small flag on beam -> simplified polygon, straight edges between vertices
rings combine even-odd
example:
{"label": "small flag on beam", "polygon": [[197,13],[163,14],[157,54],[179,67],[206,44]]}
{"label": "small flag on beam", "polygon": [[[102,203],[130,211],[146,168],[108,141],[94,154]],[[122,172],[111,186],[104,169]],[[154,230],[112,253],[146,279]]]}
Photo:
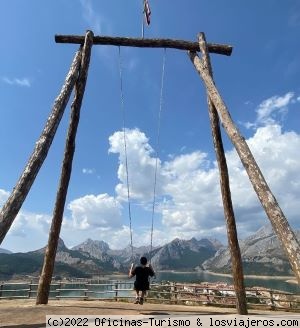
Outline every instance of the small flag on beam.
{"label": "small flag on beam", "polygon": [[150,19],[151,11],[148,0],[144,0],[144,11],[145,19],[147,23],[147,25],[150,25]]}

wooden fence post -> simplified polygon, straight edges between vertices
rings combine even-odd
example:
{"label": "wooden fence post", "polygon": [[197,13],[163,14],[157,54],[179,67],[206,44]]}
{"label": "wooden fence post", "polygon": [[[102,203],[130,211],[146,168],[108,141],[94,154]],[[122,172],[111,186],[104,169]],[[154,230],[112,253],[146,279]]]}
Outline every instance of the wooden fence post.
{"label": "wooden fence post", "polygon": [[32,290],[32,279],[29,283],[29,289],[28,294],[28,298],[31,298]]}
{"label": "wooden fence post", "polygon": [[55,298],[57,299],[58,297],[59,301],[61,299],[60,296],[60,291],[62,288],[62,283],[60,280],[58,291],[56,288],[57,295],[55,296],[59,296]]}
{"label": "wooden fence post", "polygon": [[115,285],[115,301],[118,301],[118,282],[116,282]]}
{"label": "wooden fence post", "polygon": [[89,293],[89,281],[87,281],[86,283],[85,281],[84,288],[85,286],[84,297],[85,295],[84,300],[87,300],[88,299],[90,294]]}
{"label": "wooden fence post", "polygon": [[79,76],[75,86],[75,93],[73,102],[71,106],[71,115],[65,148],[64,158],[61,171],[61,175],[54,209],[52,222],[49,235],[48,244],[45,253],[43,267],[39,283],[37,295],[36,304],[47,304],[48,302],[50,286],[54,268],[56,253],[63,216],[64,209],[67,192],[72,169],[72,163],[75,150],[75,141],[78,124],[79,123],[80,111],[86,83],[90,58],[93,36],[93,32],[89,31],[86,34],[86,40],[82,52],[82,58]]}
{"label": "wooden fence post", "polygon": [[[170,294],[170,300],[175,302],[174,303],[174,304],[178,304],[177,293],[177,287],[176,282],[172,282],[174,283],[171,283]],[[173,303],[172,301],[171,303]]]}
{"label": "wooden fence post", "polygon": [[190,58],[195,67],[205,84],[208,94],[216,109],[223,126],[234,146],[248,175],[254,189],[272,225],[274,230],[284,249],[287,255],[292,268],[300,285],[300,246],[296,237],[282,211],[276,199],[270,189],[244,138],[240,133],[233,121],[224,102],[221,97],[207,69],[202,61],[195,52],[189,52]]}
{"label": "wooden fence post", "polygon": [[273,290],[269,290],[270,295],[270,299],[271,305],[270,304],[271,310],[275,310],[276,307],[274,301],[274,296],[273,298],[274,294],[273,296]]}

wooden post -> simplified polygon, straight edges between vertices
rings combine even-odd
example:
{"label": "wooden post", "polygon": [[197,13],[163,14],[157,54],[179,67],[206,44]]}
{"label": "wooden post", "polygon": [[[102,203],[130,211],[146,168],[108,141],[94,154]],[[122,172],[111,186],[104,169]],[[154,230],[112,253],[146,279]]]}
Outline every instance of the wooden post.
{"label": "wooden post", "polygon": [[115,288],[115,301],[118,301],[118,282],[115,282],[114,286]]}
{"label": "wooden post", "polygon": [[89,285],[88,287],[89,283],[88,281],[84,283],[85,290],[84,293],[84,297],[85,295],[84,300],[88,300],[89,296],[89,292],[88,294],[89,290]]}
{"label": "wooden post", "polygon": [[[58,298],[58,300],[62,299],[60,297],[60,295],[61,297],[60,292],[62,288],[62,282],[60,281],[59,285],[59,289],[57,290],[56,288],[57,295],[55,296],[59,296],[55,298]],[[50,285],[51,287],[51,284]],[[49,290],[50,292],[50,289]]]}
{"label": "wooden post", "polygon": [[[194,42],[182,40],[166,39],[150,39],[136,38],[120,37],[98,36],[93,36],[93,45],[110,45],[132,47],[157,48],[171,48],[175,49],[195,51],[199,51],[199,46],[198,42]],[[77,35],[55,35],[55,42],[60,43],[79,44],[83,44],[85,37]],[[208,43],[207,45],[209,52],[224,55],[230,56],[232,52],[232,46],[223,44],[216,44]]]}
{"label": "wooden post", "polygon": [[[234,212],[232,204],[228,170],[219,123],[218,113],[208,95],[207,99],[214,146],[220,174],[220,182],[223,205],[225,219],[226,223],[228,242],[231,256],[232,270],[235,292],[236,292],[237,308],[238,314],[247,315],[247,305],[244,281],[242,261],[238,240]],[[199,33],[199,46],[202,53],[203,62],[211,77],[213,80],[213,73],[210,58],[204,33]]]}
{"label": "wooden post", "polygon": [[269,290],[270,296],[270,308],[271,310],[275,310],[276,308],[276,306],[274,300],[273,294],[273,290]]}
{"label": "wooden post", "polygon": [[60,93],[54,103],[52,111],[49,116],[41,135],[36,144],[32,154],[22,174],[8,199],[0,211],[0,245],[10,228],[22,205],[45,159],[47,155],[60,122],[77,78],[81,57],[80,51],[77,51]]}
{"label": "wooden post", "polygon": [[177,287],[176,282],[172,282],[174,283],[171,283],[170,294],[170,300],[175,302],[172,304],[178,304],[177,291]]}
{"label": "wooden post", "polygon": [[284,249],[289,259],[289,261],[297,279],[300,285],[300,246],[290,226],[269,187],[245,140],[232,120],[227,108],[203,62],[199,58],[195,52],[189,52],[190,59],[204,82],[207,89],[208,94],[216,109],[223,126],[226,132],[234,145],[256,193],[272,225],[274,230]]}
{"label": "wooden post", "polygon": [[29,283],[29,289],[28,294],[28,298],[31,298],[32,290],[32,279]]}
{"label": "wooden post", "polygon": [[39,283],[37,294],[36,304],[47,304],[48,302],[51,281],[53,273],[56,253],[59,237],[62,222],[65,203],[68,187],[72,169],[72,163],[75,150],[75,140],[80,114],[80,110],[85,89],[88,72],[93,36],[93,32],[89,31],[86,34],[86,40],[82,52],[82,58],[79,76],[75,86],[75,93],[73,102],[71,106],[71,115],[67,138],[66,141],[64,158],[62,166],[61,174],[52,221],[47,247],[45,252],[43,268]]}

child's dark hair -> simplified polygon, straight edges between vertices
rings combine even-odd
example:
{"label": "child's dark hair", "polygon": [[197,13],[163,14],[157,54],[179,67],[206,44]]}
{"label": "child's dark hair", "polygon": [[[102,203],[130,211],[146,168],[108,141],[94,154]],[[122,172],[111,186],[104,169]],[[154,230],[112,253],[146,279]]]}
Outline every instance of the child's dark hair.
{"label": "child's dark hair", "polygon": [[147,263],[147,258],[146,257],[142,257],[140,258],[140,262],[142,265],[146,265]]}

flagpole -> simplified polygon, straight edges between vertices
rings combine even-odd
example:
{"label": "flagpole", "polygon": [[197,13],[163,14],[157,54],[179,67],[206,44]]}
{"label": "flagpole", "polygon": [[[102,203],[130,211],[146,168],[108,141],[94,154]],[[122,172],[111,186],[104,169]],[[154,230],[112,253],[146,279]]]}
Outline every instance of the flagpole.
{"label": "flagpole", "polygon": [[144,40],[144,13],[145,11],[144,0],[142,0],[143,9],[142,12],[142,37]]}

